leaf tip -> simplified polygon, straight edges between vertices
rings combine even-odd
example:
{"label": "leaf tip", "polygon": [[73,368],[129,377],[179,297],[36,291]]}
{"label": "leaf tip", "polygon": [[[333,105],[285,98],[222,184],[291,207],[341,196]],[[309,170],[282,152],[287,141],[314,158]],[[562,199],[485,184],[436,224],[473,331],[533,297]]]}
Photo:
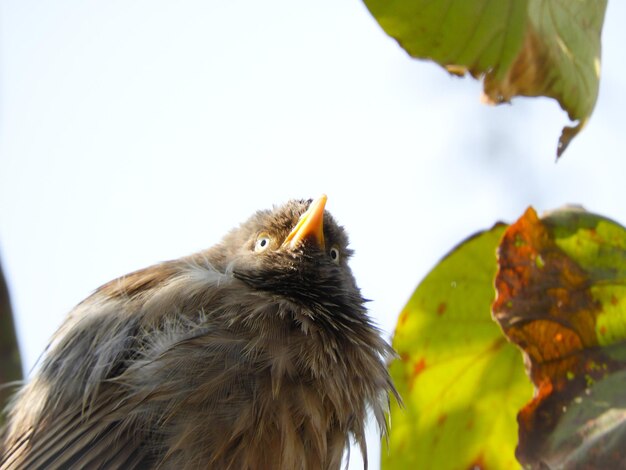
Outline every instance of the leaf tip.
{"label": "leaf tip", "polygon": [[588,120],[588,117],[580,120],[576,126],[571,127],[567,126],[563,128],[561,135],[558,142],[557,149],[557,161],[558,161],[569,145],[573,139],[585,126]]}

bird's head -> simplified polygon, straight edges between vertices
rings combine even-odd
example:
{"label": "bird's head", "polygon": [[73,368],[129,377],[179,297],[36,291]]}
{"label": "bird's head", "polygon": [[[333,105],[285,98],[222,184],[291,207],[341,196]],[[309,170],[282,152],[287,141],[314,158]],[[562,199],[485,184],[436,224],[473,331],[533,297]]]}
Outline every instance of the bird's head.
{"label": "bird's head", "polygon": [[344,230],[325,209],[327,197],[323,195],[315,200],[293,200],[271,210],[259,211],[240,226],[229,233],[213,251],[218,269],[232,273],[234,277],[244,282],[253,288],[286,298],[313,307],[351,310],[353,314],[363,314],[363,301],[347,263],[352,252],[348,247],[348,240]]}

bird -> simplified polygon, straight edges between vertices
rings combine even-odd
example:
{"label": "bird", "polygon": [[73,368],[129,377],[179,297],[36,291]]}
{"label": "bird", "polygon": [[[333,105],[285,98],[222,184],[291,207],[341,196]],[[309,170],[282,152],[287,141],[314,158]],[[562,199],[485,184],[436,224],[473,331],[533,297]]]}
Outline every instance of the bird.
{"label": "bird", "polygon": [[348,264],[351,253],[346,232],[325,209],[326,195],[314,199],[293,199],[271,209],[258,211],[209,249],[133,272],[101,286],[72,310],[51,339],[38,368],[8,404],[0,469],[213,469],[286,470],[339,469],[351,441],[358,445],[367,469],[365,430],[369,412],[375,417],[381,436],[387,435],[390,399],[401,400],[385,365],[395,354],[367,313],[366,304]]}

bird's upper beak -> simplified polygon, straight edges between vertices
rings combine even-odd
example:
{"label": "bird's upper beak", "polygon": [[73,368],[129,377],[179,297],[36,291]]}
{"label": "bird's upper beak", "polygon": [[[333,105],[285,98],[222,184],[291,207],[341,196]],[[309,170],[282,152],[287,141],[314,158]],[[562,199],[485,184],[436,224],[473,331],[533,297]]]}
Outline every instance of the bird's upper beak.
{"label": "bird's upper beak", "polygon": [[286,238],[283,244],[283,248],[287,246],[292,249],[299,245],[304,239],[313,239],[322,250],[325,246],[323,227],[324,210],[327,199],[327,195],[322,195],[311,203],[307,211],[302,215],[294,228]]}

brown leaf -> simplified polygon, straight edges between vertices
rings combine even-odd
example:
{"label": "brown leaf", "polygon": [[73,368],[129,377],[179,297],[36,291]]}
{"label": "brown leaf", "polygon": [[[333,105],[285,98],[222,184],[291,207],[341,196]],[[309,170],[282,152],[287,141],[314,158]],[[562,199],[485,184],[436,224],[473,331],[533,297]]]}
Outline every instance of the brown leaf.
{"label": "brown leaf", "polygon": [[[555,430],[572,404],[593,393],[593,385],[604,380],[612,374],[626,369],[626,362],[614,352],[624,344],[621,312],[614,315],[611,304],[615,294],[608,295],[612,280],[621,286],[622,271],[610,268],[611,257],[615,263],[624,258],[620,227],[606,219],[578,210],[565,211],[542,221],[531,207],[523,216],[505,232],[498,253],[499,268],[496,278],[497,298],[493,305],[493,314],[508,338],[523,350],[528,371],[536,389],[535,398],[518,413],[519,441],[515,456],[526,466],[541,468],[545,465],[562,465],[565,453],[555,442]],[[595,465],[620,462],[625,458],[623,451],[616,453],[612,452],[585,457],[585,464]],[[607,313],[611,316],[614,334],[609,342],[605,340],[604,324]],[[575,434],[583,430],[570,429],[564,434]],[[610,256],[599,257],[599,251],[607,252]]]}

